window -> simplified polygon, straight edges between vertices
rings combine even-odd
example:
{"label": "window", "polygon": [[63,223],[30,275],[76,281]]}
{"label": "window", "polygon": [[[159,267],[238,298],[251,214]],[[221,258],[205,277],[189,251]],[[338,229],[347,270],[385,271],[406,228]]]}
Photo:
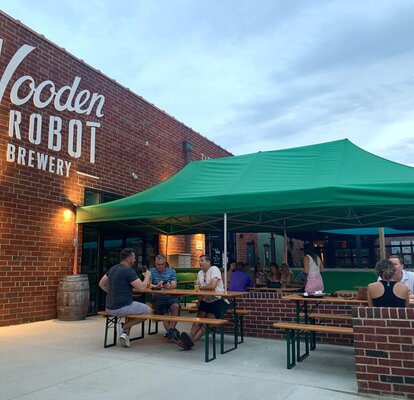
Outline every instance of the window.
{"label": "window", "polygon": [[[84,224],[83,229],[83,241],[81,271],[88,275],[90,287],[90,304],[89,313],[93,314],[105,308],[105,295],[98,285],[100,279],[111,267],[119,262],[119,254],[121,249],[127,247],[131,247],[135,249],[137,263],[135,267],[136,272],[140,273],[142,265],[147,263],[148,257],[154,257],[158,247],[158,236],[154,235],[148,235],[133,230],[117,229],[116,225],[103,223],[101,224]],[[84,197],[84,205],[91,205],[99,204],[118,199],[122,197],[118,195],[86,189]]]}

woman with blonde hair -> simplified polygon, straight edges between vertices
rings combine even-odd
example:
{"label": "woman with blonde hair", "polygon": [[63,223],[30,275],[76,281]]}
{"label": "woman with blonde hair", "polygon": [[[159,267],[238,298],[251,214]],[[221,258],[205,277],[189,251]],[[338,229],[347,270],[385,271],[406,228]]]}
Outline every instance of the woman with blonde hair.
{"label": "woman with blonde hair", "polygon": [[267,277],[267,287],[272,288],[281,288],[281,274],[278,267],[276,263],[270,263],[269,267],[270,271]]}

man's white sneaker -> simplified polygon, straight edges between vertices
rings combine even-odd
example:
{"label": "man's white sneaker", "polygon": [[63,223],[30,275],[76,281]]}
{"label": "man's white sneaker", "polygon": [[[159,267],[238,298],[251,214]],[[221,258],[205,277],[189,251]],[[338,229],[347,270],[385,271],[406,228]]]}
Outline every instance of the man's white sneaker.
{"label": "man's white sneaker", "polygon": [[121,345],[124,347],[130,347],[130,340],[128,335],[124,332],[120,335],[119,341],[120,340]]}

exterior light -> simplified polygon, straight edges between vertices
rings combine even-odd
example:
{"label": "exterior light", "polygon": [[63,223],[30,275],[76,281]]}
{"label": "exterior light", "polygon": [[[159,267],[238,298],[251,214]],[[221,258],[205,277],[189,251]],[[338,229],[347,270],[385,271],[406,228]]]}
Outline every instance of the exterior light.
{"label": "exterior light", "polygon": [[63,213],[63,217],[65,222],[69,222],[71,219],[73,214],[71,210],[69,209],[65,209]]}

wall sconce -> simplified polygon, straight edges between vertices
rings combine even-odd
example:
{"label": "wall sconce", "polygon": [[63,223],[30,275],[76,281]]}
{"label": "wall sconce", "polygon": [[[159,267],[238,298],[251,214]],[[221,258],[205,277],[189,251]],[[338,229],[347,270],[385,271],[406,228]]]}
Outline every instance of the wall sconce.
{"label": "wall sconce", "polygon": [[68,209],[65,209],[63,212],[63,218],[65,222],[69,222],[71,219],[73,215],[73,214],[72,210]]}

